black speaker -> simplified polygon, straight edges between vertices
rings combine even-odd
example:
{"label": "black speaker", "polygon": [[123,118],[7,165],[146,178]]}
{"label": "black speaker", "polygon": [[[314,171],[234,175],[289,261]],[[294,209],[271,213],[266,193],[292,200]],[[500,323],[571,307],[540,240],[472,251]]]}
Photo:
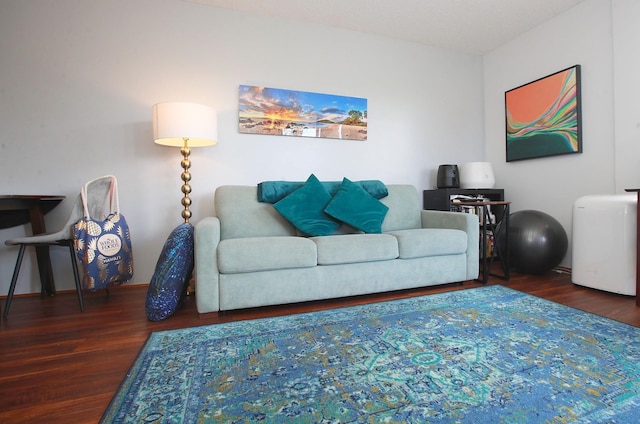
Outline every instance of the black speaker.
{"label": "black speaker", "polygon": [[457,165],[445,164],[447,165],[440,165],[438,169],[437,178],[437,188],[459,188],[459,171]]}

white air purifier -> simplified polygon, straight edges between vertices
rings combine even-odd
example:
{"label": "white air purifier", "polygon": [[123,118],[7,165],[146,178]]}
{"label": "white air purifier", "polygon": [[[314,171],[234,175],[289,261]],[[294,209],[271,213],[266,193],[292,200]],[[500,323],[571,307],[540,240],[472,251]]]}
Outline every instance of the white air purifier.
{"label": "white air purifier", "polygon": [[468,189],[490,189],[494,188],[496,182],[492,166],[490,162],[469,162],[461,165],[459,171],[459,183],[461,188]]}
{"label": "white air purifier", "polygon": [[574,202],[573,211],[572,246],[572,280],[574,284],[625,295],[636,295],[636,232],[637,194],[606,195],[592,195],[581,197]]}

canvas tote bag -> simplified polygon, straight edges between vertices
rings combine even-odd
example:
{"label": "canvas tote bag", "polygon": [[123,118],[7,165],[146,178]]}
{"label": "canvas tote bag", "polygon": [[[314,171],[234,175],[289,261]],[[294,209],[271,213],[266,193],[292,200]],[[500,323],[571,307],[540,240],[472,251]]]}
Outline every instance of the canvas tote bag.
{"label": "canvas tote bag", "polygon": [[77,257],[81,264],[81,268],[83,272],[82,281],[83,288],[94,291],[112,286],[120,285],[131,280],[133,276],[133,259],[130,235],[130,231],[124,216],[120,212],[116,178],[112,176],[106,176],[111,178],[109,203],[110,213],[103,219],[96,218],[89,216],[89,210],[87,202],[87,191],[89,186],[94,180],[87,183],[81,189],[81,200],[83,208],[83,217],[73,226],[73,240]]}

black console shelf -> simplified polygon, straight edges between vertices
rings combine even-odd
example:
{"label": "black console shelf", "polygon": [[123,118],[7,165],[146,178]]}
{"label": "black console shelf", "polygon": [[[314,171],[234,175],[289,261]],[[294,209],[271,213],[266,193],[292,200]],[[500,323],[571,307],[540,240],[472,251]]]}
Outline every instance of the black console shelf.
{"label": "black console shelf", "polygon": [[444,189],[423,190],[423,208],[429,210],[450,210],[450,202],[451,196],[459,195],[474,196],[482,196],[492,201],[504,201],[504,189],[472,189],[450,188],[442,188]]}
{"label": "black console shelf", "polygon": [[[455,210],[455,206],[451,202],[452,197],[461,195],[466,196],[483,197],[491,201],[504,201],[504,189],[472,189],[450,188],[442,188],[444,189],[423,190],[423,209],[428,210],[442,210],[444,211]],[[493,207],[493,212],[498,220],[502,220],[503,211],[504,207]]]}

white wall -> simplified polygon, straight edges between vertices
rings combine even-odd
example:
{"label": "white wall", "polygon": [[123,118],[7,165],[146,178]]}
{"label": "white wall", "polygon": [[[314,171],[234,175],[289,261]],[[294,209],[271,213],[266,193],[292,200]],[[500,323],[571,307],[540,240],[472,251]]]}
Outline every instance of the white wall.
{"label": "white wall", "polygon": [[[485,100],[486,158],[494,164],[497,185],[505,187],[506,196],[513,202],[512,211],[530,209],[541,210],[556,218],[564,227],[571,242],[572,205],[577,198],[589,194],[611,194],[640,185],[640,171],[638,166],[640,131],[640,84],[637,79],[640,69],[637,47],[640,41],[640,31],[637,24],[640,20],[639,3],[635,0],[588,0],[488,54],[484,58]],[[576,64],[580,64],[582,72],[582,107],[583,153],[579,154],[505,163],[504,91]],[[571,246],[562,264],[570,266]]]}
{"label": "white wall", "polygon": [[615,172],[616,192],[623,192],[625,188],[640,188],[640,56],[639,52],[640,40],[640,2],[636,0],[612,0],[613,32],[614,42],[613,46],[614,84],[615,97],[614,101],[615,119],[615,159],[616,167]]}
{"label": "white wall", "polygon": [[[221,184],[252,184],[271,179],[304,180],[312,171],[321,179],[380,179],[388,183],[412,183],[420,190],[435,186],[435,171],[440,163],[459,163],[484,159],[483,73],[482,58],[354,32],[277,20],[176,0],[27,1],[5,0],[0,5],[0,193],[25,194],[63,194],[70,198],[46,217],[49,230],[63,223],[82,182],[105,174],[116,174],[120,184],[120,204],[132,230],[136,266],[134,283],[149,282],[165,237],[180,221],[180,155],[178,149],[155,145],[151,139],[151,105],[164,101],[186,101],[207,104],[218,110],[219,145],[192,151],[193,223],[213,212],[212,191]],[[238,134],[237,127],[238,85],[247,84],[368,98],[368,141],[362,142]],[[60,290],[73,288],[67,252],[60,248],[51,249],[57,286]],[[0,293],[6,294],[18,249],[0,246]],[[26,258],[16,293],[39,292],[39,281],[31,253]],[[1,240],[29,233],[28,226],[0,230]]]}

